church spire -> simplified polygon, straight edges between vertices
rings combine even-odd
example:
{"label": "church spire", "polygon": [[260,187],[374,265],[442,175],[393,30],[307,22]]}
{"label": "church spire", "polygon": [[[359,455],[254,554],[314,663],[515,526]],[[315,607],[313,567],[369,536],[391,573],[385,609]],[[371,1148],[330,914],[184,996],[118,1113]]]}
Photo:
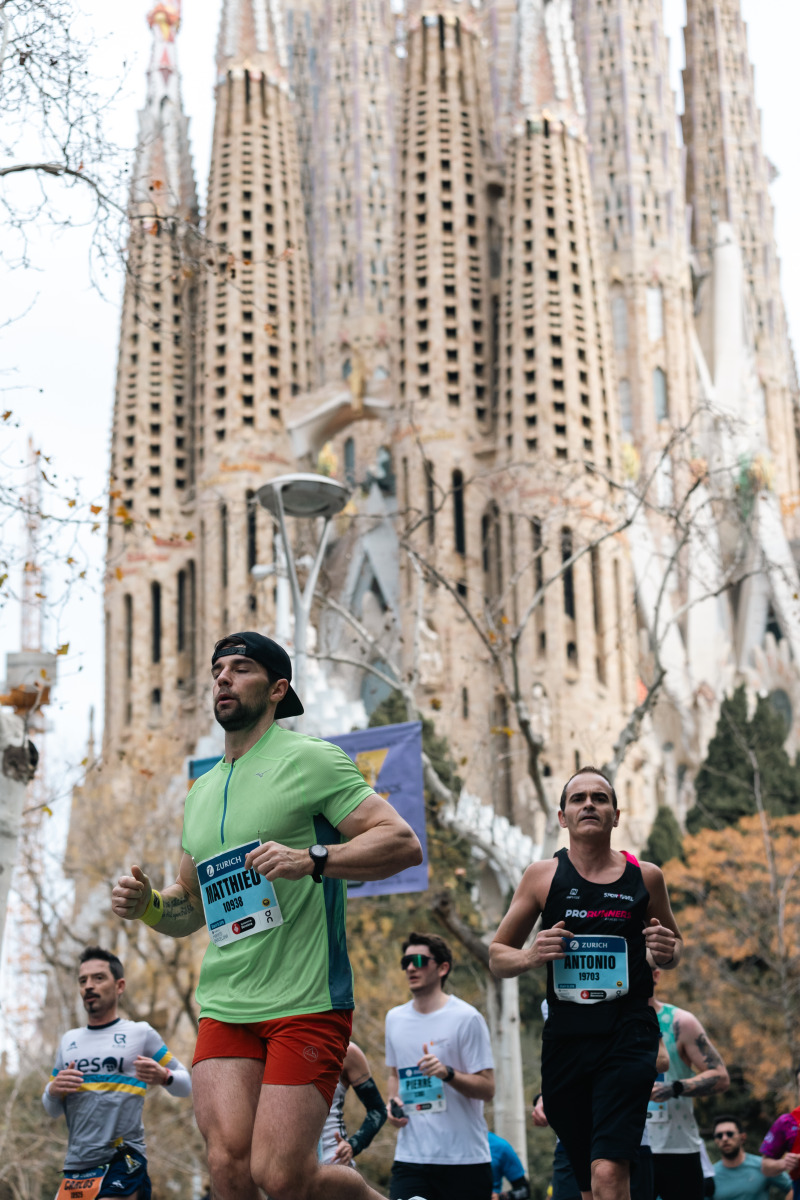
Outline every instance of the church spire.
{"label": "church spire", "polygon": [[188,138],[188,119],[183,112],[176,52],[176,36],[180,27],[180,0],[158,0],[146,17],[153,35],[147,75],[147,93],[145,107],[139,112],[139,139],[131,197],[133,204],[156,201],[159,209],[180,213],[190,220],[196,217],[198,206]]}
{"label": "church spire", "polygon": [[223,0],[217,47],[217,69],[220,77],[229,71],[240,73],[245,70],[264,72],[268,82],[287,86],[288,57],[281,0]]}
{"label": "church spire", "polygon": [[518,94],[517,99],[518,112],[529,118],[538,116],[545,110],[552,116],[574,123],[577,118],[581,123],[586,114],[569,0],[521,0],[519,7],[516,73]]}
{"label": "church spire", "polygon": [[157,0],[146,17],[153,33],[145,103],[139,114],[139,135],[129,208],[131,223],[122,311],[111,448],[110,485],[116,516],[109,528],[105,588],[107,684],[105,693],[104,752],[144,736],[157,724],[182,737],[188,727],[182,721],[195,679],[194,651],[195,567],[191,541],[184,536],[191,529],[194,446],[191,415],[194,365],[193,316],[196,306],[195,255],[192,245],[198,209],[188,136],[188,121],[183,111],[174,42],[181,20],[178,0]]}

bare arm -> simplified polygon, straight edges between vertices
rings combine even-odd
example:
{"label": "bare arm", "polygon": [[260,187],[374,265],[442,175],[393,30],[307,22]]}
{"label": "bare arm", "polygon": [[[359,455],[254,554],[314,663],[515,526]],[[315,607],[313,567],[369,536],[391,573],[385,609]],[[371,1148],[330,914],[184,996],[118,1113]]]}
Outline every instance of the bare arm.
{"label": "bare arm", "polygon": [[644,933],[648,954],[654,964],[662,969],[673,969],[680,961],[683,945],[681,935],[672,911],[664,877],[660,868],[651,863],[641,863],[643,879],[650,896],[647,912],[647,923]]}
{"label": "bare arm", "polygon": [[543,908],[542,896],[546,894],[556,867],[552,860],[535,863],[528,867],[515,893],[510,906],[495,935],[489,949],[490,970],[498,978],[515,977],[530,969],[543,966],[549,961],[565,957],[561,938],[573,936],[564,927],[564,922],[559,922],[550,930],[540,930],[530,947],[524,949],[524,944]]}
{"label": "bare arm", "polygon": [[448,1084],[465,1097],[486,1101],[490,1101],[494,1098],[495,1090],[494,1069],[488,1068],[472,1074],[458,1071],[455,1072],[453,1077]]}
{"label": "bare arm", "polygon": [[[195,865],[189,855],[184,852],[180,864],[178,880],[161,892],[163,903],[163,916],[155,927],[158,932],[173,937],[182,937],[193,933],[204,924],[204,915]],[[112,891],[112,912],[124,920],[135,920],[141,918],[148,906],[152,893],[152,886],[149,879],[139,867],[134,865],[130,876],[122,876]]]}
{"label": "bare arm", "polygon": [[800,1164],[800,1154],[787,1151],[784,1155],[777,1159],[769,1157],[765,1155],[761,1157],[761,1170],[763,1175],[768,1178],[773,1178],[785,1172],[788,1174]]}
{"label": "bare arm", "polygon": [[[373,792],[337,826],[338,830],[348,840],[341,844],[328,846],[328,859],[324,871],[325,876],[333,879],[374,880],[386,878],[422,861],[422,851],[418,838],[409,825],[387,801]],[[256,870],[268,880],[280,878],[296,880],[312,874],[314,866],[306,848],[291,848],[275,842],[266,842],[247,855],[245,866]]]}
{"label": "bare arm", "polygon": [[465,1097],[487,1101],[492,1101],[495,1092],[494,1073],[493,1068],[486,1068],[474,1073],[453,1070],[452,1078],[447,1078],[451,1068],[429,1052],[426,1043],[423,1047],[424,1053],[417,1066],[424,1075],[440,1078],[449,1086],[453,1088]]}
{"label": "bare arm", "polygon": [[342,1066],[341,1074],[344,1083],[348,1086],[356,1087],[371,1076],[369,1064],[365,1054],[355,1043],[350,1042]]}
{"label": "bare arm", "polygon": [[[683,1081],[683,1095],[691,1097],[709,1096],[726,1090],[730,1083],[729,1074],[719,1053],[708,1038],[699,1020],[691,1013],[680,1011],[674,1020],[674,1028],[678,1049],[681,1056],[697,1073]],[[672,1083],[655,1083],[651,1098],[658,1101],[673,1099]]]}

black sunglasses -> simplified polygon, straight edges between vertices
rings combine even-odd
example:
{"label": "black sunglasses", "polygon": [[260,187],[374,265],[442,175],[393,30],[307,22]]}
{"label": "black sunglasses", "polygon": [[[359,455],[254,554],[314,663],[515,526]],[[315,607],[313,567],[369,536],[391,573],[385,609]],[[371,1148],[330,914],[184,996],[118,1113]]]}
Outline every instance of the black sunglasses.
{"label": "black sunglasses", "polygon": [[417,954],[404,955],[401,959],[400,964],[402,970],[406,970],[411,965],[418,968],[426,966],[435,960],[432,956],[417,953]]}
{"label": "black sunglasses", "polygon": [[715,1140],[721,1140],[725,1139],[734,1138],[738,1135],[738,1130],[733,1131],[715,1132],[713,1136]]}

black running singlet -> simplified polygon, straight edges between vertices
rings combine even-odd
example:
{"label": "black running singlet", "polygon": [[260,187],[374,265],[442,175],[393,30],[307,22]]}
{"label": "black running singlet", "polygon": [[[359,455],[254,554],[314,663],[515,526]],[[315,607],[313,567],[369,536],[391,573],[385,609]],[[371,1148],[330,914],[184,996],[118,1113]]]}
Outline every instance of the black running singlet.
{"label": "black running singlet", "polygon": [[616,1026],[623,1014],[646,1009],[653,991],[652,974],[647,962],[644,934],[649,897],[638,862],[625,851],[626,863],[622,876],[611,883],[594,883],[583,878],[571,863],[566,847],[556,853],[558,864],[549,890],[542,917],[543,928],[548,929],[562,919],[573,937],[566,949],[566,959],[547,964],[548,1032],[581,1035],[606,1034]]}

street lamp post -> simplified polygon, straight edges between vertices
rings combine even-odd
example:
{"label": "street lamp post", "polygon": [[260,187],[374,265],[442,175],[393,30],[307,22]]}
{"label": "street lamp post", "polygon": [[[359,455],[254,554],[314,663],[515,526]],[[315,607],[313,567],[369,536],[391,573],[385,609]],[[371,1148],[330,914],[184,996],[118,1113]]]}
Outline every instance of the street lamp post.
{"label": "street lamp post", "polygon": [[[307,632],[315,589],[329,534],[331,518],[344,508],[351,494],[344,485],[326,476],[308,473],[296,473],[278,477],[263,485],[257,492],[258,502],[270,512],[278,525],[285,555],[294,615],[295,690],[303,702],[306,677],[307,653]],[[295,560],[286,522],[286,516],[298,518],[324,518],[324,524],[318,546],[303,590],[299,585]],[[304,724],[304,716],[299,716],[296,727],[300,730]]]}

